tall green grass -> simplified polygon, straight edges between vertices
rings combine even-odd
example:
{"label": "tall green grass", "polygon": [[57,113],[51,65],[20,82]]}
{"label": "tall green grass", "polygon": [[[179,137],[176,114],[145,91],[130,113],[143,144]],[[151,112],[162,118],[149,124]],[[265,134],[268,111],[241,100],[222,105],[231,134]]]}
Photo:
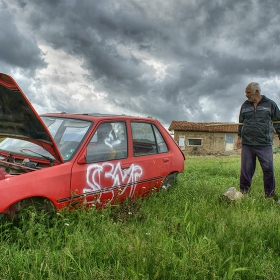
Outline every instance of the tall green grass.
{"label": "tall green grass", "polygon": [[[257,167],[251,194],[240,201],[230,203],[220,200],[220,196],[231,186],[238,188],[239,179],[240,159],[237,155],[226,157],[197,157],[187,158],[184,173],[180,174],[177,184],[169,191],[161,191],[144,200],[129,201],[122,206],[116,206],[100,211],[92,209],[88,212],[82,211],[60,213],[60,218],[51,220],[42,215],[36,216],[32,211],[19,226],[2,222],[0,241],[0,279],[86,279],[136,279],[150,280],[156,279],[280,279],[280,207],[276,201],[268,201],[264,199],[261,168]],[[275,160],[276,181],[280,184],[280,175],[277,164],[280,158],[277,154]]]}

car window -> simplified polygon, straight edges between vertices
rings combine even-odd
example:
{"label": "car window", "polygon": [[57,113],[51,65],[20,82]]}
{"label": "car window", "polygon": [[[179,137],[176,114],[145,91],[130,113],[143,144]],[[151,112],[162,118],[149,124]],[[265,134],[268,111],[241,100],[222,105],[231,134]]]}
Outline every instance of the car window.
{"label": "car window", "polygon": [[12,154],[15,153],[21,155],[29,155],[35,157],[41,158],[46,157],[53,159],[55,158],[48,152],[40,146],[35,144],[28,141],[17,139],[9,138],[4,139],[0,144],[0,150],[3,150]]}
{"label": "car window", "polygon": [[156,126],[149,123],[137,122],[132,122],[131,124],[132,128],[133,142],[133,155],[136,156],[140,156],[161,153],[168,152],[168,148],[166,143],[164,139]]}
{"label": "car window", "polygon": [[158,129],[154,124],[153,127],[155,134],[157,143],[158,153],[163,153],[168,152],[168,148],[166,143],[164,139]]}
{"label": "car window", "polygon": [[133,141],[133,154],[134,156],[138,156],[152,154],[156,154],[157,152],[156,142],[154,132],[151,123],[133,122],[131,124],[132,129]]}
{"label": "car window", "polygon": [[42,119],[48,128],[56,143],[64,160],[70,160],[76,152],[79,146],[89,129],[92,123],[88,121],[73,119],[62,118],[48,117],[42,117]]}
{"label": "car window", "polygon": [[124,122],[107,122],[99,125],[97,129],[89,143],[87,147],[87,151],[86,160],[88,163],[93,162],[106,161],[110,160],[117,159],[127,158],[127,137],[126,126]]}

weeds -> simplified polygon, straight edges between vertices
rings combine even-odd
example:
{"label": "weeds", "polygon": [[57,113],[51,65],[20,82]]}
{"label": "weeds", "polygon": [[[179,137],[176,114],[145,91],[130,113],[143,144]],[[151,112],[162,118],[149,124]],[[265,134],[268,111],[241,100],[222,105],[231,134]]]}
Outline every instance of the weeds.
{"label": "weeds", "polygon": [[[58,218],[48,219],[42,214],[35,216],[32,211],[17,225],[6,222],[0,225],[1,254],[0,259],[0,279],[124,279],[139,279],[143,280],[162,279],[280,279],[279,265],[280,261],[280,208],[275,201],[264,200],[261,169],[257,167],[250,196],[244,196],[239,203],[229,203],[220,200],[220,196],[231,186],[238,188],[240,161],[238,156],[227,157],[187,158],[185,172],[180,174],[176,185],[168,192],[162,191],[142,200],[129,200],[121,206],[113,206],[101,211],[92,209],[88,212],[82,210],[69,212],[61,212]],[[275,170],[276,182],[280,182],[279,170]]]}

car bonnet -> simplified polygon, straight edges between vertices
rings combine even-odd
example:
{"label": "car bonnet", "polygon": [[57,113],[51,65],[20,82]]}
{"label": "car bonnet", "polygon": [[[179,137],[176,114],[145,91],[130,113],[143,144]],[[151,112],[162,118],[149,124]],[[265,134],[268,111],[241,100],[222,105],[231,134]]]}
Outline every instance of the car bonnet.
{"label": "car bonnet", "polygon": [[38,114],[20,88],[12,77],[6,74],[0,73],[0,137],[7,137],[20,139],[32,142],[42,147],[55,157],[58,162],[63,162],[63,161],[56,144],[53,138],[47,128]]}

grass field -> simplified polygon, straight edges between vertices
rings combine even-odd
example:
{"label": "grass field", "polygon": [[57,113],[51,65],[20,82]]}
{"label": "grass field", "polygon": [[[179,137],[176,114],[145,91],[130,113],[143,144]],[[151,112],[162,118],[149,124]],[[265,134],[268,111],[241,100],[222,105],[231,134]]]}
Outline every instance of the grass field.
{"label": "grass field", "polygon": [[[268,201],[264,199],[262,180],[262,173],[258,165],[250,196],[243,197],[239,202],[220,201],[220,196],[231,186],[238,188],[240,161],[239,156],[228,156],[226,157],[187,157],[184,173],[180,174],[177,184],[169,192],[161,191],[144,200],[128,202],[121,207],[116,206],[100,211],[93,209],[87,213],[83,211],[74,211],[70,213],[60,213],[60,218],[50,220],[43,216],[37,216],[31,213],[20,226],[5,223],[0,226],[1,233],[0,279],[32,279],[36,280],[43,279],[82,279],[86,280],[93,279],[146,279],[169,279],[280,279],[280,207],[276,201]],[[275,166],[276,182],[280,185],[280,157],[277,153],[275,157]]]}

